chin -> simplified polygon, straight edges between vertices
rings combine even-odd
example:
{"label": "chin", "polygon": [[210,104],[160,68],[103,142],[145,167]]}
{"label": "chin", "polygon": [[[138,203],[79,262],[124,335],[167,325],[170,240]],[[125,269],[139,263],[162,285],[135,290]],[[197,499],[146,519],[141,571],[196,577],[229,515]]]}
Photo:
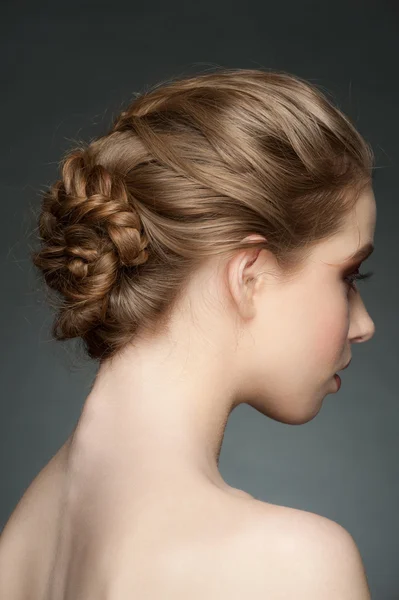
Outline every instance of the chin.
{"label": "chin", "polygon": [[307,423],[311,421],[319,414],[320,410],[320,405],[319,407],[311,412],[308,411],[307,413],[300,415],[296,416],[296,417],[286,421],[288,425],[289,424],[296,425],[301,425]]}
{"label": "chin", "polygon": [[311,405],[306,402],[302,404],[298,398],[295,405],[288,407],[282,402],[278,405],[271,406],[266,402],[256,401],[248,403],[259,412],[268,417],[278,422],[291,425],[301,425],[310,422],[317,416],[321,409],[322,402],[318,402]]}

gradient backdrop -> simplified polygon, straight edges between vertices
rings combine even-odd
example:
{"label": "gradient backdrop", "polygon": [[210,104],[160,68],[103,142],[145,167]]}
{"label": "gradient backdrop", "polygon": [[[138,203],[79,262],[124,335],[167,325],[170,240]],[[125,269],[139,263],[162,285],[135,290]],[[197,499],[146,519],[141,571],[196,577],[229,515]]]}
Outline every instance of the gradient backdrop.
{"label": "gradient backdrop", "polygon": [[148,86],[171,77],[198,73],[217,67],[285,69],[323,86],[373,145],[378,168],[374,186],[377,202],[376,250],[366,266],[376,272],[371,282],[359,284],[367,307],[376,325],[376,334],[369,343],[353,345],[352,366],[342,374],[342,390],[327,396],[318,417],[303,426],[290,426],[272,421],[248,406],[240,406],[229,419],[219,467],[227,482],[265,501],[312,511],[337,521],[351,533],[360,549],[374,600],[399,599],[399,430],[398,365],[399,244],[398,237],[399,209],[397,184],[399,120],[399,2],[385,1],[222,1],[152,3],[24,0],[3,2],[1,24],[1,176],[1,274],[0,525],[1,529],[28,485],[68,437],[76,422],[96,370],[95,363],[81,361],[74,342],[54,343],[49,335],[52,317],[28,256],[34,242],[34,213],[40,205],[40,189],[57,177],[57,161],[74,140],[98,135],[107,129],[121,105]]}

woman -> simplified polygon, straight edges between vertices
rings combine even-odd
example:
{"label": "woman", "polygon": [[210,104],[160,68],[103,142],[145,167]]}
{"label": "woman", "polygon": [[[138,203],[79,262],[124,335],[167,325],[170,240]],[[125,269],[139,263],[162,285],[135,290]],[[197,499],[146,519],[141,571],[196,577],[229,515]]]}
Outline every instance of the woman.
{"label": "woman", "polygon": [[350,534],[337,523],[309,512],[268,504],[226,484],[217,466],[227,418],[241,402],[282,423],[303,424],[315,418],[326,395],[338,391],[339,381],[336,372],[346,367],[351,357],[351,343],[369,341],[375,330],[355,284],[361,262],[371,252],[376,222],[376,206],[372,188],[373,152],[352,124],[313,84],[283,72],[227,69],[164,83],[137,97],[115,121],[110,133],[73,149],[63,160],[61,177],[45,195],[40,220],[41,246],[32,259],[60,301],[53,332],[56,339],[82,338],[87,355],[99,362],[97,375],[73,434],[29,487],[8,522],[0,540],[0,596],[8,600],[173,599],[370,599],[360,552]]}

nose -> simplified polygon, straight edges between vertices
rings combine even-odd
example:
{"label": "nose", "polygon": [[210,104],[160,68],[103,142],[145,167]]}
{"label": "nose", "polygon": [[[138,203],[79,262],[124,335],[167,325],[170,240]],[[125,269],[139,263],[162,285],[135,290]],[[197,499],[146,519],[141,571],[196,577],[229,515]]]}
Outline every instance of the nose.
{"label": "nose", "polygon": [[375,325],[366,308],[359,293],[355,299],[356,304],[352,307],[351,314],[351,322],[349,339],[354,343],[360,343],[369,341],[375,335]]}
{"label": "nose", "polygon": [[353,343],[360,343],[369,341],[374,336],[375,332],[375,326],[374,322],[368,314],[369,313],[365,313],[367,314],[357,321],[356,331],[357,335],[353,336],[350,341]]}
{"label": "nose", "polygon": [[369,319],[370,324],[365,332],[362,336],[362,340],[361,341],[365,342],[371,340],[375,333],[375,325],[372,319],[369,317],[368,321]]}

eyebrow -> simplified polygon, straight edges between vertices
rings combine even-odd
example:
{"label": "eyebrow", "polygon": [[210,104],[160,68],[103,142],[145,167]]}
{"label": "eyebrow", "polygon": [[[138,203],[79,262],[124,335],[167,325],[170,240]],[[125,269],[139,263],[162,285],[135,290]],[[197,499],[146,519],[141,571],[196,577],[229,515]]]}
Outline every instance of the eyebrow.
{"label": "eyebrow", "polygon": [[358,250],[356,252],[353,256],[348,257],[347,261],[353,262],[357,261],[364,260],[370,256],[373,253],[374,249],[374,245],[372,242],[368,242]]}

